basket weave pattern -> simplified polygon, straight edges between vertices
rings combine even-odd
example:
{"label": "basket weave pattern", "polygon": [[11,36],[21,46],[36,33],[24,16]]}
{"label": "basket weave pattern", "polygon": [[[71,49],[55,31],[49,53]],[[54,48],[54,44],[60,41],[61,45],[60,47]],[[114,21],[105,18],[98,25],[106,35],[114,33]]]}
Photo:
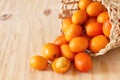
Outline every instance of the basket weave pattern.
{"label": "basket weave pattern", "polygon": [[[98,1],[102,2],[103,5],[107,8],[109,16],[110,16],[110,21],[112,25],[112,28],[110,32],[110,41],[106,46],[105,48],[100,50],[99,52],[94,54],[96,56],[105,54],[106,52],[110,50],[120,46],[120,4],[119,6],[120,2],[119,0],[95,0],[93,1]],[[62,6],[61,11],[59,15],[59,18],[61,18],[61,20],[65,18],[65,17],[69,17],[73,15],[71,14],[75,13],[73,12],[79,9],[78,6],[78,4],[79,0],[61,0],[61,2]]]}

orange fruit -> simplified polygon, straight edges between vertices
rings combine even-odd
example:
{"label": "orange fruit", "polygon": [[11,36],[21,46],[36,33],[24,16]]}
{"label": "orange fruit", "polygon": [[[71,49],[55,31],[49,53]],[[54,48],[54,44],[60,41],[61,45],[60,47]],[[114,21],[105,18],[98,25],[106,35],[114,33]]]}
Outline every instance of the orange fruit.
{"label": "orange fruit", "polygon": [[91,0],[80,0],[79,3],[79,8],[83,10],[86,10],[86,7],[93,1]]}
{"label": "orange fruit", "polygon": [[83,37],[76,37],[74,38],[70,41],[69,46],[70,50],[74,52],[81,52],[87,49],[88,47],[88,43],[89,45],[87,38]]}
{"label": "orange fruit", "polygon": [[52,67],[53,71],[57,72],[58,73],[65,73],[69,68],[71,64],[69,60],[68,60],[64,57],[60,57],[56,59],[52,62]]}
{"label": "orange fruit", "polygon": [[82,31],[82,27],[79,25],[75,24],[71,24],[67,30],[66,29],[65,36],[66,40],[69,41],[73,38],[77,36],[81,35]]}
{"label": "orange fruit", "polygon": [[84,32],[81,36],[81,37],[85,37],[88,41],[89,43],[91,39],[91,37],[90,37],[85,33]]}
{"label": "orange fruit", "polygon": [[91,57],[86,53],[82,52],[77,54],[76,54],[75,58],[74,62],[75,60],[75,65],[76,69],[82,72],[89,72],[87,71],[91,70],[92,66],[92,61]]}
{"label": "orange fruit", "polygon": [[90,23],[98,21],[96,19],[96,18],[91,17],[90,16],[84,24],[84,28],[85,27]]}
{"label": "orange fruit", "polygon": [[52,43],[48,43],[44,44],[44,45],[42,49],[42,53],[43,57],[44,57],[49,60],[51,61],[60,56],[60,50],[58,46]]}
{"label": "orange fruit", "polygon": [[59,45],[57,46],[61,46],[63,44],[69,43],[68,42],[66,39],[64,34],[63,34],[59,36],[54,40],[54,44]]}
{"label": "orange fruit", "polygon": [[75,60],[74,59],[75,53],[71,51],[68,44],[63,44],[63,46],[62,44],[60,48],[61,50],[62,56],[66,58],[71,61]]}
{"label": "orange fruit", "polygon": [[100,23],[102,23],[109,19],[109,16],[107,11],[105,11],[101,13],[97,16],[97,21]]}
{"label": "orange fruit", "polygon": [[102,30],[102,24],[97,22],[92,22],[94,23],[90,23],[85,27],[86,29],[86,34],[91,37],[93,37],[99,35],[103,33]]}
{"label": "orange fruit", "polygon": [[85,10],[77,10],[74,14],[73,12],[72,18],[72,22],[75,24],[82,24],[86,21],[88,16]]}
{"label": "orange fruit", "polygon": [[92,2],[87,6],[86,11],[87,12],[89,16],[94,17],[98,16],[99,14],[105,10],[104,6],[99,2],[97,1],[93,1],[95,2]]}
{"label": "orange fruit", "polygon": [[71,23],[72,25],[72,22],[71,17],[66,17],[68,18],[64,18],[62,24],[62,29],[64,33],[68,28]]}
{"label": "orange fruit", "polygon": [[103,24],[103,28],[102,29],[105,36],[109,37],[111,28],[112,26],[109,20],[106,20]]}
{"label": "orange fruit", "polygon": [[104,5],[104,11],[107,11],[107,9]]}
{"label": "orange fruit", "polygon": [[30,60],[30,64],[32,68],[39,70],[46,70],[48,65],[48,63],[47,59],[44,58],[44,57],[36,55],[37,56],[33,56]]}
{"label": "orange fruit", "polygon": [[101,49],[105,48],[105,47],[109,42],[106,36],[102,35],[98,35],[98,36],[93,37],[90,42],[89,47],[92,52],[96,53],[100,51]]}

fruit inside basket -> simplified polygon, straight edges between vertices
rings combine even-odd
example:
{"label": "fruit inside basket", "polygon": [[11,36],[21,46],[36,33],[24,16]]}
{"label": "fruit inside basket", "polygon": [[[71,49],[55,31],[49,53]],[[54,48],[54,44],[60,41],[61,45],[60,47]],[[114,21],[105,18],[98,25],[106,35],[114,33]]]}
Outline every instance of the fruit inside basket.
{"label": "fruit inside basket", "polygon": [[[90,49],[86,50],[86,51],[92,55],[96,56],[105,54],[108,51],[115,48],[120,46],[120,4],[119,6],[120,2],[120,1],[116,0],[94,0],[94,2],[99,2],[105,7],[107,12],[109,16],[109,21],[111,25],[112,26],[110,30],[110,34],[108,38],[107,36],[107,40],[109,37],[109,41],[108,43],[104,41],[103,42],[103,44],[107,43],[107,45],[103,48],[98,51],[99,52],[88,50]],[[87,20],[89,17],[93,17],[97,19],[97,17],[98,17],[98,13],[96,17],[96,15],[95,14],[91,15],[92,11],[94,13],[96,9],[97,11],[95,12],[100,12],[100,13],[99,14],[103,12],[105,11],[101,11],[101,12],[100,11],[99,4],[96,4],[96,6],[98,6],[99,7],[91,6],[88,10],[88,6],[89,3],[91,3],[92,0],[61,0],[61,5],[62,5],[60,14],[59,15],[60,20],[61,18],[61,22],[62,26],[64,24],[64,20],[67,18],[71,18],[72,22],[73,23],[77,24],[81,26],[82,28],[86,27],[84,25],[85,21],[88,21],[84,18],[84,14],[85,14],[82,10],[86,11],[86,12],[88,15]],[[99,26],[96,24],[92,24],[88,26],[91,26],[96,27],[93,25]],[[99,42],[96,41],[96,43],[100,43],[100,42],[102,43],[101,39],[99,39]],[[75,16],[79,17],[78,22],[77,23],[77,19],[73,17],[77,17]],[[99,20],[97,20],[97,22],[101,21],[101,17],[100,16]],[[84,30],[82,31],[86,33],[87,33],[86,29]],[[87,3],[88,1],[88,3],[84,5],[84,1],[85,2]],[[105,18],[106,17],[104,13],[103,15],[104,15],[103,17]],[[78,13],[80,12],[84,13],[82,14]],[[89,31],[89,29],[92,29],[90,28],[88,28],[88,33]],[[62,29],[63,33],[65,32]],[[89,36],[92,37],[93,39],[93,36]],[[87,7],[85,7],[86,5],[87,5]],[[93,8],[94,10],[91,9]],[[108,27],[107,30],[109,29]],[[81,22],[80,20],[81,18]],[[99,32],[98,30],[97,32]],[[101,35],[103,35],[102,33]],[[102,24],[103,26],[103,23]]]}

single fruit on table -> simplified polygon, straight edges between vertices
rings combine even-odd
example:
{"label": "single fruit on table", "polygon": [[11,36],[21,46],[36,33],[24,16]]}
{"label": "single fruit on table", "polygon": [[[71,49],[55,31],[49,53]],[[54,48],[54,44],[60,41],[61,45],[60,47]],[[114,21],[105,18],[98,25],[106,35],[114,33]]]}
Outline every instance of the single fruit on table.
{"label": "single fruit on table", "polygon": [[65,36],[66,40],[69,41],[73,38],[77,36],[80,36],[82,32],[82,27],[79,25],[75,24],[71,24],[67,30],[66,29]]}
{"label": "single fruit on table", "polygon": [[74,14],[73,12],[72,18],[72,22],[75,24],[82,24],[86,21],[88,16],[85,10],[77,10]]}
{"label": "single fruit on table", "polygon": [[85,27],[86,29],[86,34],[91,37],[92,37],[103,34],[102,27],[103,25],[102,24],[97,22],[92,22],[94,23],[90,23]]}
{"label": "single fruit on table", "polygon": [[33,56],[30,60],[30,64],[32,68],[39,70],[46,70],[48,65],[48,63],[47,59],[44,58],[44,57],[36,55],[37,56]]}
{"label": "single fruit on table", "polygon": [[100,2],[96,1],[92,2],[87,6],[86,11],[90,17],[95,17],[99,15],[99,14],[105,10],[105,8]]}
{"label": "single fruit on table", "polygon": [[63,34],[59,36],[54,40],[54,43],[59,46],[61,46],[63,44],[69,43],[68,42],[66,39],[64,34]]}
{"label": "single fruit on table", "polygon": [[109,38],[110,32],[112,26],[109,20],[106,20],[103,24],[103,25],[102,29],[105,36]]}
{"label": "single fruit on table", "polygon": [[89,47],[92,52],[96,53],[100,51],[101,49],[105,48],[105,47],[109,42],[109,41],[106,36],[102,35],[97,35],[99,36],[96,36],[91,39]]}
{"label": "single fruit on table", "polygon": [[87,6],[93,1],[91,0],[80,0],[79,3],[79,8],[83,10],[86,10]]}
{"label": "single fruit on table", "polygon": [[96,22],[97,21],[96,18],[91,17],[90,16],[84,24],[84,28],[85,27],[89,24],[93,22]]}
{"label": "single fruit on table", "polygon": [[64,18],[62,24],[62,29],[64,33],[68,28],[71,23],[72,25],[72,21],[70,17],[66,18]]}
{"label": "single fruit on table", "polygon": [[72,52],[70,49],[68,44],[63,44],[63,46],[62,44],[60,48],[61,50],[62,56],[66,58],[71,61],[75,60],[74,59],[74,55],[75,57],[76,53]]}
{"label": "single fruit on table", "polygon": [[89,72],[87,71],[91,70],[92,66],[92,62],[91,57],[86,53],[83,52],[76,54],[75,58],[74,62],[75,60],[75,65],[76,69],[77,69],[82,72]]}
{"label": "single fruit on table", "polygon": [[72,39],[69,44],[70,50],[74,52],[81,52],[87,49],[88,47],[88,43],[89,45],[87,38],[83,37],[76,37]]}
{"label": "single fruit on table", "polygon": [[69,60],[68,60],[64,57],[60,57],[56,59],[52,62],[52,67],[53,71],[57,72],[58,73],[65,73],[69,68],[71,64]]}
{"label": "single fruit on table", "polygon": [[44,57],[49,60],[52,61],[56,58],[60,56],[60,50],[58,46],[52,43],[48,43],[44,44],[44,45],[42,49],[42,53],[43,57]]}
{"label": "single fruit on table", "polygon": [[100,23],[102,23],[109,19],[109,16],[107,11],[103,11],[105,12],[100,13],[97,18],[97,21]]}

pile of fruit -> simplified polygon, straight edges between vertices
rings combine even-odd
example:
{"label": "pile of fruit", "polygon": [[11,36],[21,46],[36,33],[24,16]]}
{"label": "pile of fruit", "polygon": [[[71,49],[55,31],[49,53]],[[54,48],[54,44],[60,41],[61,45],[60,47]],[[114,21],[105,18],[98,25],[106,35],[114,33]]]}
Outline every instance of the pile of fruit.
{"label": "pile of fruit", "polygon": [[65,73],[69,68],[71,64],[72,61],[76,69],[82,72],[88,72],[92,67],[92,63],[91,56],[85,51],[89,51],[93,53],[97,53],[106,46],[109,42],[109,37],[111,28],[111,24],[109,20],[109,16],[107,11],[105,7],[101,4],[101,2],[89,0],[80,0],[78,6],[79,6],[79,10],[76,10],[71,17],[64,18],[62,24],[62,34],[57,37],[54,41],[53,43],[47,43],[43,45],[42,51],[42,55],[40,56],[37,55],[32,57],[30,61],[30,64],[32,68],[39,70],[46,70],[48,65],[48,61],[50,61],[51,66],[53,70],[54,71],[58,73]]}

